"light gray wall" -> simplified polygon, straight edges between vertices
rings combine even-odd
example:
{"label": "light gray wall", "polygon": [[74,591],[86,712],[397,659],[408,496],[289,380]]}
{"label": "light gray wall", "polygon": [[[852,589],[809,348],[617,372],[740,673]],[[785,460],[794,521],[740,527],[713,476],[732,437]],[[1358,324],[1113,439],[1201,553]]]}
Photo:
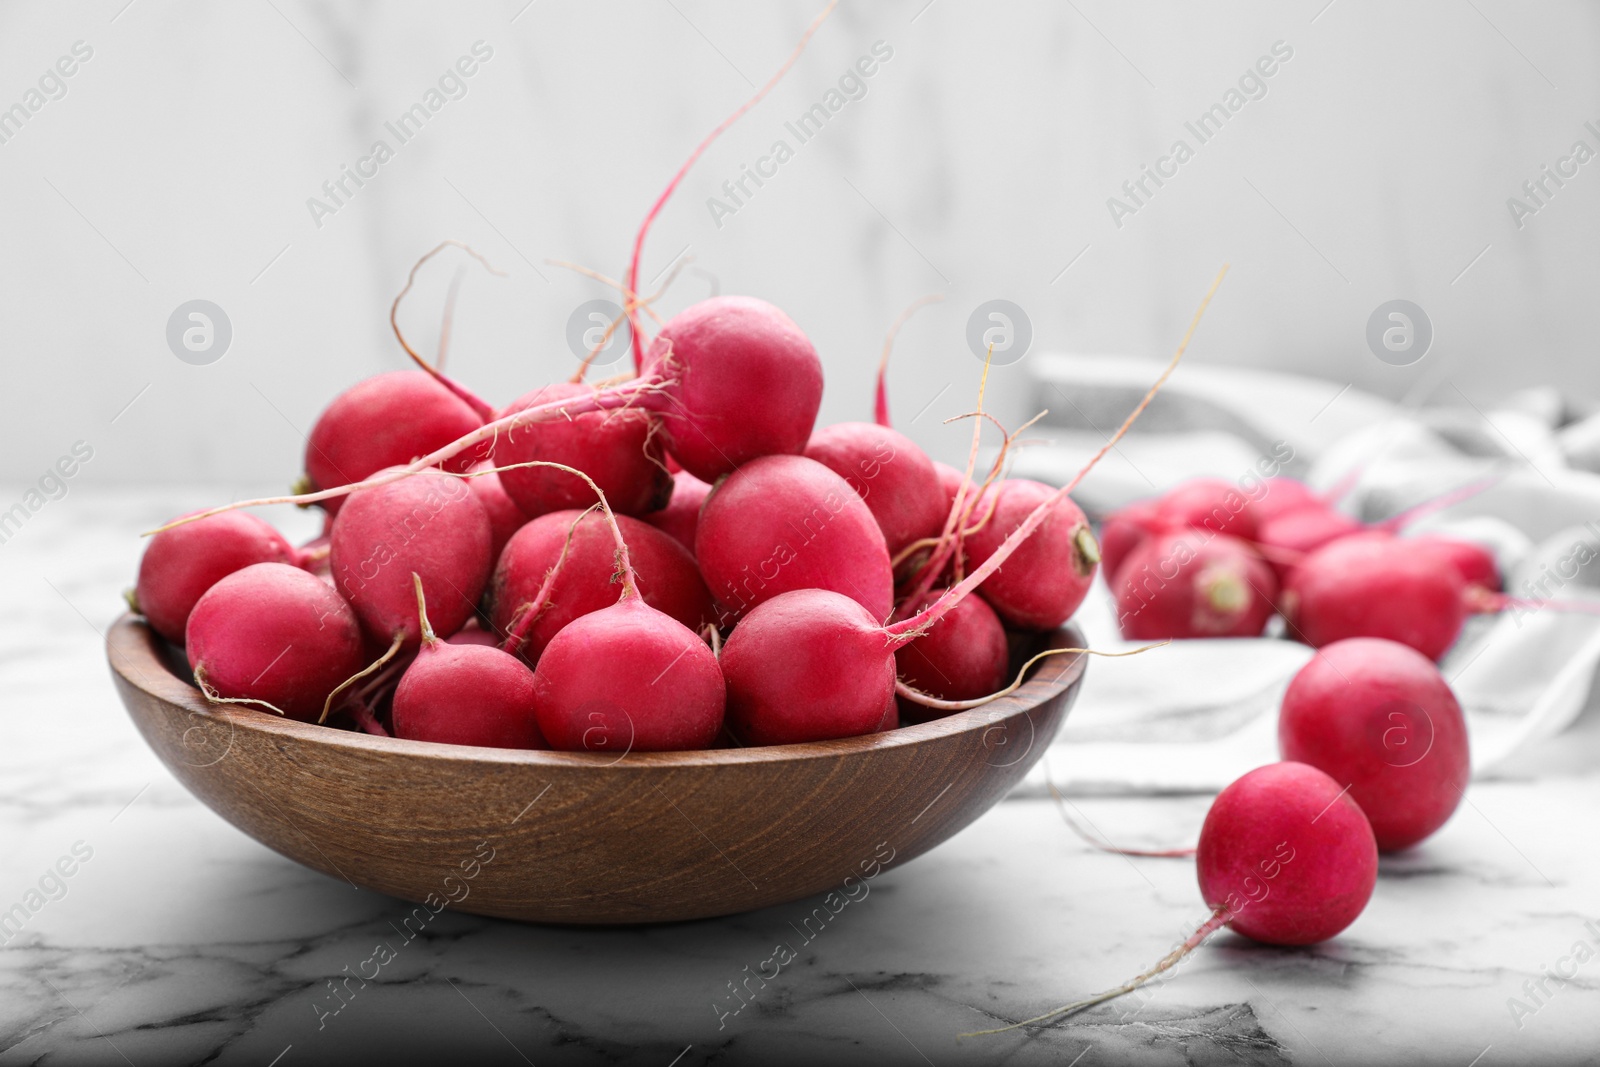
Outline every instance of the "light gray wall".
{"label": "light gray wall", "polygon": [[[1598,151],[1600,12],[1594,3],[1492,0],[1264,0],[1230,3],[845,1],[783,84],[700,159],[647,245],[647,279],[687,245],[696,261],[662,303],[668,312],[720,287],[772,299],[808,330],[827,362],[826,421],[868,416],[872,368],[884,329],[901,307],[925,292],[948,294],[906,328],[892,380],[900,423],[941,456],[957,453],[965,434],[936,420],[970,406],[978,368],[963,337],[977,303],[1000,296],[1025,308],[1042,349],[1168,353],[1220,262],[1234,264],[1192,358],[1303,371],[1397,397],[1419,383],[1441,402],[1486,401],[1517,385],[1550,381],[1593,394],[1600,160],[1589,163],[1519,230],[1505,201],[1581,138]],[[573,307],[606,291],[546,259],[620,273],[640,217],[693,145],[778,67],[819,4],[684,1],[437,4],[100,0],[92,4],[8,3],[0,9],[0,108],[16,103],[79,40],[94,53],[0,150],[1,479],[31,479],[82,438],[96,449],[83,480],[285,483],[298,471],[303,432],[338,388],[403,360],[386,327],[387,307],[412,260],[444,236],[470,240],[510,277],[466,277],[451,368],[497,403],[571,371],[564,326]],[[345,207],[315,225],[305,202],[384,131],[479,39],[494,55]],[[1192,121],[1280,40],[1294,55],[1137,213],[1114,225],[1106,200],[1168,149]],[[1413,368],[1380,364],[1363,341],[1368,313],[1394,296],[1421,303],[1438,331],[1432,352]],[[168,315],[195,297],[220,304],[234,327],[230,351],[208,367],[180,363],[164,340]],[[812,142],[800,146],[784,128],[880,40],[894,53]],[[736,214],[715,225],[706,200],[781,137],[797,152]],[[451,263],[427,272],[406,319],[430,347]],[[1011,419],[1023,415],[1026,362],[995,372],[997,407]]]}

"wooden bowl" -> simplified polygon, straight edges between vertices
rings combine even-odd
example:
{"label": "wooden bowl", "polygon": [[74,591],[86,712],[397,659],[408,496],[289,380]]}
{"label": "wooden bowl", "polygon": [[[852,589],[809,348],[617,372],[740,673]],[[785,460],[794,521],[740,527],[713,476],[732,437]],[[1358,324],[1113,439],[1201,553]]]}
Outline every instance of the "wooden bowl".
{"label": "wooden bowl", "polygon": [[[1017,693],[970,711],[876,735],[797,745],[665,753],[565,753],[452,746],[379,737],[290,721],[245,706],[211,705],[165,657],[166,648],[141,620],[124,615],[108,633],[108,655],[122,700],[149,745],[191,792],[241,830],[293,860],[350,883],[423,904],[419,918],[447,905],[478,914],[549,923],[644,923],[725,915],[788,902],[872,876],[940,844],[999,801],[1044,752],[1075,699],[1086,665],[1083,654],[1049,657]],[[1041,640],[1041,647],[1083,647],[1083,636],[1070,625]]]}

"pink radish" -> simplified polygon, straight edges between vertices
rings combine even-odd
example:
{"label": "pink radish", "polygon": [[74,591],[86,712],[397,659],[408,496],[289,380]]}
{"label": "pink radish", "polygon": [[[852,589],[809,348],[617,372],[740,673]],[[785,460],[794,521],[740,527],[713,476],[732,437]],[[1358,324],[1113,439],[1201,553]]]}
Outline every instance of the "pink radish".
{"label": "pink radish", "polygon": [[1333,503],[1315,492],[1311,487],[1296,479],[1282,476],[1265,479],[1261,493],[1252,497],[1251,509],[1259,526],[1283,513],[1306,507],[1318,507],[1331,508]]}
{"label": "pink radish", "polygon": [[440,640],[429,625],[421,579],[413,575],[422,644],[417,657],[406,669],[393,698],[392,715],[394,735],[406,739],[450,744],[519,749],[546,748],[535,718],[534,674],[522,661],[498,649],[478,644],[460,644]]}
{"label": "pink radish", "polygon": [[198,686],[214,701],[258,704],[300,721],[315,721],[330,695],[361,669],[363,653],[361,630],[353,610],[328,584],[303,570],[283,563],[267,562],[250,565],[220,579],[197,602],[186,623],[186,652]]}
{"label": "pink radish", "polygon": [[1155,505],[1155,521],[1164,526],[1202,528],[1248,540],[1254,539],[1258,527],[1252,501],[1235,484],[1216,478],[1198,478],[1181,484],[1160,497]]}
{"label": "pink radish", "polygon": [[935,461],[934,468],[939,481],[945,515],[949,513],[963,484],[967,484],[967,500],[975,500],[978,490],[971,483],[964,472],[944,463]]}
{"label": "pink radish", "polygon": [[1425,533],[1406,539],[1409,544],[1438,555],[1452,565],[1469,588],[1475,586],[1494,592],[1503,589],[1503,581],[1495,555],[1485,545],[1440,534]]}
{"label": "pink radish", "polygon": [[499,647],[502,639],[494,633],[470,623],[458,632],[445,639],[447,643],[457,645],[479,645],[493,647]]}
{"label": "pink radish", "polygon": [[1352,638],[1329,643],[1294,676],[1283,699],[1279,722],[1280,748],[1284,758],[1315,766],[1345,786],[1370,821],[1379,850],[1402,850],[1423,840],[1444,824],[1459,805],[1470,776],[1467,730],[1459,703],[1434,663],[1408,646],[1378,638]]}
{"label": "pink radish", "polygon": [[697,532],[695,557],[713,595],[731,616],[741,616],[755,606],[782,593],[799,589],[831,589],[857,600],[876,619],[886,619],[893,608],[893,587],[889,556],[882,533],[867,505],[842,478],[816,461],[800,456],[769,456],[746,463],[713,490],[703,507]]}
{"label": "pink radish", "polygon": [[[727,687],[729,725],[744,739],[766,744],[855,735],[873,731],[885,722],[895,691],[895,650],[929,632],[959,603],[986,582],[1048,522],[1057,536],[1074,542],[1083,517],[1074,504],[1065,512],[1058,507],[1138,418],[1175,368],[1227,269],[1220,271],[1166,370],[1115,433],[1075,477],[1060,489],[1049,491],[969,574],[919,613],[889,626],[879,626],[875,615],[848,596],[823,588],[798,588],[758,602],[737,625],[723,650],[722,665]],[[715,537],[711,519],[721,493],[739,477],[738,473],[709,498],[697,540],[702,567],[707,565],[708,540]],[[1060,557],[1039,561],[1040,568],[1059,568]]]}
{"label": "pink radish", "polygon": [[1101,572],[1110,584],[1118,575],[1122,562],[1149,537],[1156,524],[1155,500],[1140,500],[1129,504],[1109,514],[1102,523],[1098,540],[1101,554]]}
{"label": "pink radish", "polygon": [[1364,523],[1335,510],[1317,504],[1300,508],[1286,510],[1260,524],[1255,540],[1265,547],[1282,550],[1288,553],[1309,553],[1334,540],[1369,529]]}
{"label": "pink radish", "polygon": [[[309,436],[305,456],[306,484],[310,493],[362,482],[382,469],[409,464],[413,459],[446,446],[483,425],[484,421],[469,405],[422,371],[393,371],[365,379],[338,396],[319,417]],[[487,456],[487,445],[470,450],[464,449],[439,462],[447,469],[461,473]],[[342,496],[331,496],[319,501],[330,514],[340,509]]]}
{"label": "pink radish", "polygon": [[376,642],[392,643],[390,652],[417,645],[421,637],[411,573],[421,574],[439,634],[452,635],[473,615],[490,573],[491,528],[488,516],[462,478],[426,470],[404,479],[353,493],[333,521],[329,564],[336,589],[351,603],[369,636]]}
{"label": "pink radish", "polygon": [[240,512],[216,515],[191,524],[169,529],[153,537],[141,560],[136,587],[130,604],[160,635],[176,643],[183,643],[188,617],[202,595],[225,576],[256,563],[296,563],[299,553],[273,528],[258,517]]}
{"label": "pink radish", "polygon": [[843,423],[816,430],[806,447],[804,454],[841,476],[864,501],[881,529],[891,557],[911,543],[938,534],[949,510],[934,464],[912,440],[889,428],[869,423]]}
{"label": "pink radish", "polygon": [[[582,481],[556,468],[535,466],[504,469],[530,460],[544,460],[580,467],[596,481],[619,514],[638,515],[664,507],[673,491],[672,479],[664,467],[658,421],[644,410],[624,410],[586,413],[567,419],[534,422],[508,430],[495,444],[495,460],[503,486],[525,514],[534,518],[549,512],[589,506],[594,495]],[[590,396],[595,390],[581,384],[556,383],[533,391],[504,408],[501,417],[553,402]]]}
{"label": "pink radish", "polygon": [[1461,575],[1448,560],[1385,534],[1364,533],[1341,538],[1313,552],[1289,572],[1280,604],[1293,636],[1317,648],[1350,637],[1381,637],[1407,645],[1437,661],[1457,639],[1469,610]]}
{"label": "pink radish", "polygon": [[[967,597],[951,609],[936,628],[897,649],[895,654],[896,670],[900,682],[922,693],[946,701],[967,701],[994,693],[1006,685],[1009,660],[1007,634],[997,615],[981,597]],[[950,712],[903,698],[899,700],[899,716],[906,722],[924,722]],[[934,604],[944,591],[935,591],[909,608],[914,613]]]}
{"label": "pink radish", "polygon": [[[617,603],[615,554],[609,523],[593,512],[563,511],[539,517],[522,528],[503,552],[491,582],[491,618],[495,632],[506,636],[505,649],[535,662],[555,635],[579,617]],[[710,597],[689,552],[667,535],[641,521],[618,516],[616,521],[636,569],[636,585],[644,602],[697,631],[716,617]]]}
{"label": "pink radish", "polygon": [[467,484],[484,510],[490,524],[491,537],[490,560],[497,560],[510,538],[528,521],[528,517],[506,491],[497,472],[484,469],[467,479]]}
{"label": "pink radish", "polygon": [[994,484],[979,500],[973,513],[974,522],[988,514],[988,520],[964,542],[971,565],[979,566],[989,559],[1034,510],[1049,501],[1049,509],[1035,536],[1020,545],[1007,562],[980,588],[983,596],[1009,626],[1045,631],[1057,627],[1073,614],[1088,592],[1100,558],[1099,548],[1081,508],[1051,487],[1029,480],[1009,479]]}
{"label": "pink radish", "polygon": [[673,475],[674,485],[670,500],[665,507],[641,516],[642,520],[666,533],[681,544],[692,554],[701,508],[712,487],[686,471],[678,470]]}
{"label": "pink radish", "polygon": [[1126,559],[1112,584],[1122,635],[1129,639],[1145,639],[1259,636],[1273,613],[1279,586],[1270,567],[1249,544],[1240,539],[1203,530],[1190,529],[1148,538]]}
{"label": "pink radish", "polygon": [[1355,921],[1370,899],[1376,880],[1377,850],[1373,832],[1360,805],[1345,793],[1344,786],[1310,764],[1283,761],[1252,770],[1220,793],[1205,818],[1198,843],[1197,872],[1204,902],[1224,916],[1223,922],[1238,933],[1267,944],[1298,945],[1318,943],[1337,935]]}
{"label": "pink radish", "polygon": [[645,360],[645,376],[673,382],[670,403],[648,405],[659,411],[667,446],[683,468],[708,483],[752,460],[769,455],[800,454],[810,438],[821,399],[823,382],[820,360],[807,337],[783,312],[766,302],[747,297],[723,296],[699,302],[670,319],[655,339]]}
{"label": "pink radish", "polygon": [[879,732],[895,705],[896,668],[893,642],[875,616],[851,597],[821,588],[802,588],[765,599],[737,624],[722,650],[721,665],[727,685],[728,725],[741,742],[751,745],[792,744]]}
{"label": "pink radish", "polygon": [[540,732],[558,750],[615,752],[699,749],[710,747],[723,728],[725,701],[724,679],[715,654],[695,632],[647,604],[638,590],[628,545],[600,490],[594,488],[615,547],[615,561],[621,584],[620,598],[609,607],[583,615],[562,628],[546,646],[534,671],[535,709]]}
{"label": "pink radish", "polygon": [[999,1033],[1058,1020],[1130,992],[1172,968],[1224,926],[1261,943],[1290,946],[1314,944],[1336,936],[1354,922],[1370,900],[1376,881],[1378,852],[1371,827],[1361,809],[1330,776],[1304,763],[1280,762],[1255,769],[1228,786],[1215,798],[1202,827],[1196,857],[1198,879],[1203,900],[1212,910],[1212,917],[1153,967],[1121,986],[1005,1027],[969,1033],[961,1037]]}

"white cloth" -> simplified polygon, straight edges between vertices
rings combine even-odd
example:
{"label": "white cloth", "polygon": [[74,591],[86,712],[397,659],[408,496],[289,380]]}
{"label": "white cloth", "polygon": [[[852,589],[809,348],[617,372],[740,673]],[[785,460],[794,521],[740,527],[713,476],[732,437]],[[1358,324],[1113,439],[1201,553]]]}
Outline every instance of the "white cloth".
{"label": "white cloth", "polygon": [[[1356,469],[1361,476],[1340,506],[1367,521],[1377,521],[1490,475],[1500,476],[1487,490],[1413,522],[1406,532],[1445,531],[1486,544],[1496,553],[1510,595],[1571,605],[1521,608],[1469,619],[1460,639],[1439,665],[1463,705],[1470,732],[1475,775],[1490,775],[1527,744],[1566,729],[1591,702],[1600,648],[1600,414],[1584,418],[1551,389],[1514,394],[1492,407],[1405,407],[1325,380],[1190,364],[1181,368],[1135,430],[1085,481],[1075,496],[1093,516],[1196,475],[1240,479],[1281,440],[1295,450],[1284,471],[1325,490]],[[1077,792],[1216,791],[1250,768],[1277,759],[1276,722],[1281,693],[1312,650],[1279,637],[1180,641],[1132,658],[1091,660],[1081,697],[1048,756],[1054,781]],[[1030,436],[1049,440],[1018,451],[1011,474],[1061,484],[1100,446],[1160,370],[1158,362],[1105,356],[1046,356],[1037,362],[1038,402],[1052,413]],[[1104,581],[1099,580],[1075,619],[1098,649],[1124,651]],[[1023,783],[1024,792],[1044,790],[1042,765]]]}

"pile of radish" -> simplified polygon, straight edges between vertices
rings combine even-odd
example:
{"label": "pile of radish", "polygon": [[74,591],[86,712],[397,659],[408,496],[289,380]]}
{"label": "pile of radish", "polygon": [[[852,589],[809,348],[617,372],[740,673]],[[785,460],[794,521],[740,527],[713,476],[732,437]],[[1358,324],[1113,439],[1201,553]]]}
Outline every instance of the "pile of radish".
{"label": "pile of radish", "polygon": [[[211,700],[249,704],[293,718],[427,742],[616,753],[808,742],[869,734],[967,709],[1008,691],[1019,651],[1070,619],[1088,592],[1099,558],[1098,542],[1066,489],[1005,477],[999,460],[980,478],[937,465],[907,437],[877,422],[814,427],[822,391],[822,364],[805,333],[776,306],[735,295],[698,302],[664,323],[643,354],[641,375],[620,385],[548,385],[496,409],[428,364],[359,382],[333,401],[312,430],[298,503],[324,508],[326,533],[299,549],[239,508],[270,501],[248,501],[176,519],[152,537],[130,600],[159,635],[185,648],[196,682]],[[976,456],[986,418],[975,418],[969,456]]]}
{"label": "pile of radish", "polygon": [[[244,704],[294,719],[424,742],[615,753],[806,742],[873,734],[974,706],[1016,687],[1029,665],[1013,655],[1070,618],[1085,596],[1100,559],[1095,539],[1069,491],[1003,477],[1002,461],[973,479],[984,419],[981,387],[966,471],[940,466],[889,425],[881,370],[875,422],[816,427],[823,389],[822,362],[802,328],[771,303],[745,296],[713,296],[663,321],[637,286],[645,234],[690,167],[715,137],[770,92],[838,1],[831,0],[772,79],[698,146],[645,216],[620,293],[635,359],[633,377],[591,387],[583,377],[611,330],[568,381],[542,384],[502,405],[491,404],[420,356],[401,332],[397,312],[423,264],[449,246],[489,263],[463,243],[447,240],[417,261],[389,312],[396,339],[418,367],[356,382],[331,402],[313,427],[294,496],[236,503],[176,519],[154,533],[128,601],[162,639],[183,646],[197,685],[211,701]],[[274,503],[323,509],[324,535],[298,548],[240,508]],[[1119,438],[1166,379],[1165,373],[1119,431]],[[660,326],[650,338],[642,314]]]}
{"label": "pile of radish", "polygon": [[1125,638],[1260,637],[1274,616],[1282,616],[1287,635],[1318,648],[1349,637],[1375,637],[1398,641],[1436,661],[1452,646],[1470,613],[1499,611],[1514,602],[1501,593],[1501,577],[1492,551],[1479,543],[1433,534],[1402,536],[1410,521],[1484,487],[1473,485],[1378,524],[1364,524],[1337,510],[1335,503],[1294,479],[1277,477],[1234,484],[1215,479],[1193,479],[1154,499],[1137,501],[1106,516],[1101,531],[1103,566]]}

